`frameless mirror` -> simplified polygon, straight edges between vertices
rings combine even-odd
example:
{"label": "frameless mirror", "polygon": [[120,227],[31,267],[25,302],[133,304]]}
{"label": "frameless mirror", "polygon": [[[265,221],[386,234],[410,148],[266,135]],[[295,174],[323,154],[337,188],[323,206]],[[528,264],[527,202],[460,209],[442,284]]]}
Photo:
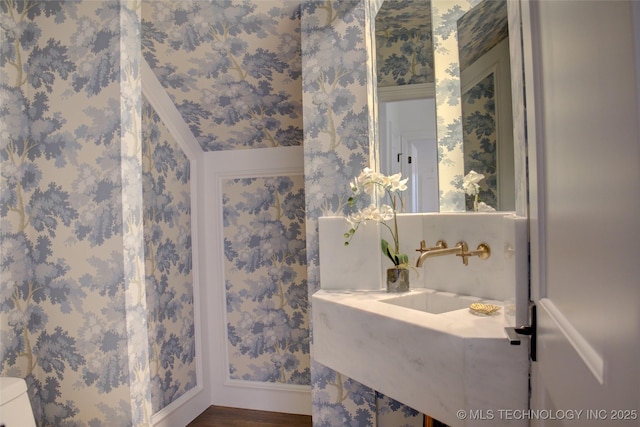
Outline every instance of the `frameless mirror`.
{"label": "frameless mirror", "polygon": [[[460,77],[464,170],[465,175],[473,170],[484,175],[484,179],[480,183],[479,199],[488,205],[498,210],[508,211],[515,210],[513,120],[512,121],[509,39],[506,1],[484,0],[476,5],[457,20],[458,50]],[[473,198],[466,195],[465,206],[466,210],[473,210]]]}
{"label": "frameless mirror", "polygon": [[413,183],[407,194],[407,212],[462,211],[472,208],[472,199],[462,191],[462,179],[471,169],[486,176],[480,183],[480,200],[498,210],[508,211],[515,210],[514,160],[507,8],[505,0],[464,1],[457,0],[384,0],[376,19],[376,50],[378,81],[380,156],[380,169],[386,173],[402,172]]}
{"label": "frameless mirror", "polygon": [[426,212],[439,211],[438,170],[438,158],[435,105],[435,94],[430,2],[426,0],[384,0],[377,14],[375,24],[378,98],[378,134],[380,138],[380,170],[387,174],[399,172],[410,178],[405,203],[405,211],[410,212]]}

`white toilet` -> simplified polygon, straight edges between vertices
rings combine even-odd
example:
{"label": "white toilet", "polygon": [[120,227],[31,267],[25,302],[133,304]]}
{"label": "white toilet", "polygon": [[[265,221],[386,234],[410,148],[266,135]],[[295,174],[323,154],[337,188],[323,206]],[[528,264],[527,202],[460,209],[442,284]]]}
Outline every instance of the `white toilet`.
{"label": "white toilet", "polygon": [[26,382],[23,378],[0,377],[0,427],[36,427],[35,421],[27,390]]}

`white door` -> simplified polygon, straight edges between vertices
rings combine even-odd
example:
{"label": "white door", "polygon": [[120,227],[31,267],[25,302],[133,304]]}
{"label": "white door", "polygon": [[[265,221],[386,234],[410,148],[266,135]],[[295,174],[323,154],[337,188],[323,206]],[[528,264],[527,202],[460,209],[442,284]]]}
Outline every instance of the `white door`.
{"label": "white door", "polygon": [[640,15],[638,2],[627,1],[547,1],[523,2],[523,19],[529,136],[532,293],[538,312],[537,362],[532,363],[531,425],[563,425],[640,426],[640,171],[639,90]]}
{"label": "white door", "polygon": [[435,98],[430,98],[419,99],[397,100],[386,102],[381,100],[379,104],[380,142],[380,163],[381,171],[386,174],[402,173],[403,177],[409,177],[408,188],[406,192],[406,212],[439,212],[438,167],[438,162],[435,115]]}
{"label": "white door", "polygon": [[426,136],[421,132],[404,132],[400,134],[402,155],[399,164],[403,176],[410,177],[408,184],[406,207],[407,212],[439,212],[438,172],[437,165],[438,154],[437,149],[437,138]]}

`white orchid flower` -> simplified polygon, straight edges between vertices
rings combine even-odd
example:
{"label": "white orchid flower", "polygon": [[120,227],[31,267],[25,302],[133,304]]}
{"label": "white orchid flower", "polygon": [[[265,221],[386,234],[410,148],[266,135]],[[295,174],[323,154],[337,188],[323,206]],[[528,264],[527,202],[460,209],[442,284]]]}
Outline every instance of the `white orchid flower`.
{"label": "white orchid flower", "polygon": [[480,189],[479,182],[484,179],[484,175],[480,174],[473,170],[471,170],[463,179],[462,187],[466,194],[474,196],[478,194]]}
{"label": "white orchid flower", "polygon": [[[389,176],[376,172],[369,168],[364,168],[359,175],[349,183],[352,194],[348,199],[348,205],[354,207],[362,192],[370,196],[389,197],[391,204],[383,204],[378,208],[374,203],[346,217],[352,228],[344,236],[346,240],[344,245],[348,245],[360,225],[370,221],[380,222],[388,229],[392,238],[392,246],[385,239],[381,240],[384,255],[388,257],[396,266],[401,265],[406,267],[408,256],[399,252],[399,240],[397,219],[396,215],[398,207],[403,205],[402,198],[396,193],[407,190],[408,178],[403,179],[400,173]],[[393,220],[390,225],[385,222]]]}
{"label": "white orchid flower", "polygon": [[406,184],[409,178],[401,179],[401,174],[399,173],[394,175],[393,174],[390,178],[390,182],[389,189],[391,191],[405,191],[407,188]]}
{"label": "white orchid flower", "polygon": [[361,210],[347,217],[348,221],[353,225],[360,223],[365,223],[368,221],[379,221],[383,219],[383,216],[376,206],[372,204]]}
{"label": "white orchid flower", "polygon": [[390,205],[384,204],[380,207],[380,208],[379,212],[382,219],[383,220],[389,220],[393,219],[394,215],[394,211],[392,207]]}

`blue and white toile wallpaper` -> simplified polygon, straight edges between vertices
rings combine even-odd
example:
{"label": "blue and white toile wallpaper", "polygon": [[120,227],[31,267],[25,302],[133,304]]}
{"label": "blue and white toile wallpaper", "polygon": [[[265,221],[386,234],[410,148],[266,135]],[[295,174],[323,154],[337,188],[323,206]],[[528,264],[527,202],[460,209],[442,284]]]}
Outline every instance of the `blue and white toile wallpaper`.
{"label": "blue and white toile wallpaper", "polygon": [[[497,151],[496,106],[494,74],[493,73],[461,94],[461,102],[465,174],[472,170],[482,173],[485,177],[480,183],[479,200],[493,207],[498,207],[497,182]],[[482,1],[474,6],[457,21],[458,32],[459,68],[463,71],[509,35],[506,1]],[[473,210],[473,198],[467,195],[465,206],[467,211]]]}
{"label": "blue and white toile wallpaper", "polygon": [[[302,88],[303,92],[306,221],[308,288],[309,297],[319,289],[318,217],[325,215],[342,214],[347,205],[348,183],[365,166],[369,166],[369,131],[367,97],[367,69],[361,65],[367,63],[367,52],[365,44],[365,15],[367,11],[363,1],[332,2],[322,1],[305,3],[301,12],[302,42]],[[312,356],[311,367],[313,422],[315,426],[351,425],[375,425],[375,392],[368,388],[314,361]]]}
{"label": "blue and white toile wallpaper", "polygon": [[431,11],[430,0],[394,0],[383,2],[376,15],[375,23],[377,70],[377,82],[379,87],[429,83],[434,83],[433,56],[433,51],[431,29]]}
{"label": "blue and white toile wallpaper", "polygon": [[140,108],[140,11],[136,2],[23,2],[2,2],[0,20],[3,41],[0,53],[2,104],[0,111],[0,155],[2,159],[0,197],[1,268],[0,319],[0,371],[3,376],[25,377],[35,416],[38,426],[73,426],[150,425],[152,413],[144,271],[143,215]]}
{"label": "blue and white toile wallpaper", "polygon": [[507,1],[480,1],[474,0],[469,3],[473,6],[457,20],[457,33],[459,60],[459,69],[464,70],[478,59],[486,54],[493,47],[509,36],[509,32],[507,6]]}
{"label": "blue and white toile wallpaper", "polygon": [[[299,2],[263,1],[194,1],[190,2],[158,1],[143,3],[143,55],[204,151],[259,149],[302,145],[302,128]],[[302,176],[264,177],[243,172],[241,178],[225,179],[220,202],[224,213],[222,231],[225,241],[224,271],[226,294],[226,328],[227,344],[221,351],[226,353],[229,379],[265,383],[266,387],[275,384],[310,385],[309,329],[304,228],[304,182]]]}
{"label": "blue and white toile wallpaper", "polygon": [[[482,183],[481,200],[495,207],[496,182],[494,161],[495,151],[495,137],[486,133],[488,129],[488,122],[496,119],[491,112],[481,118],[471,112],[463,120],[461,98],[468,102],[473,98],[476,107],[487,102],[494,111],[492,85],[480,84],[472,92],[461,97],[460,83],[460,69],[471,63],[508,35],[508,19],[513,28],[518,28],[519,12],[517,3],[500,1],[462,0],[432,0],[434,59],[436,82],[436,100],[438,115],[437,126],[439,161],[440,211],[462,211],[470,204],[461,188],[463,177],[472,167],[486,175],[486,179]],[[526,193],[526,172],[519,165],[525,165],[524,158],[526,154],[524,128],[521,51],[520,35],[517,31],[510,39],[512,70],[512,91],[514,111],[516,170],[516,209],[520,215],[525,211],[526,202],[522,199]],[[463,132],[463,121],[474,122],[471,130]],[[470,141],[476,139],[475,145],[470,149],[463,148],[466,139]],[[458,45],[459,38],[465,46],[459,53]],[[465,166],[468,157],[473,157],[471,166]]]}
{"label": "blue and white toile wallpaper", "polygon": [[[0,6],[2,107],[0,111],[1,184],[0,189],[1,278],[0,307],[0,375],[26,377],[38,425],[101,426],[151,425],[151,415],[194,388],[195,345],[191,267],[189,165],[173,139],[141,96],[139,65],[143,58],[149,63],[204,151],[265,148],[305,143],[305,181],[295,176],[263,178],[227,182],[225,201],[239,217],[228,216],[228,242],[241,241],[239,231],[248,224],[264,222],[287,230],[289,239],[273,250],[274,258],[264,258],[229,286],[228,317],[241,316],[229,324],[233,376],[259,381],[312,385],[314,425],[421,425],[421,415],[309,359],[308,297],[318,289],[317,216],[344,212],[349,180],[370,163],[369,141],[372,125],[367,104],[370,84],[366,71],[365,20],[373,20],[368,0],[302,2],[206,0],[178,2],[43,1],[3,2]],[[251,335],[238,332],[245,313],[262,313],[268,321],[254,322]],[[269,340],[276,345],[257,351],[245,351],[252,339]],[[287,262],[283,244],[300,256],[306,239],[306,259]],[[270,269],[277,261],[287,264],[288,275],[272,278]],[[268,252],[269,237],[255,233],[256,248]],[[273,285],[286,278],[289,285],[280,293]],[[237,268],[240,258],[231,252],[230,267]],[[265,280],[266,286],[254,288],[253,283]]]}
{"label": "blue and white toile wallpaper", "polygon": [[142,182],[144,206],[143,211],[146,296],[149,333],[149,361],[151,380],[151,396],[154,414],[197,385],[195,360],[196,356],[194,314],[194,299],[192,265],[190,162],[151,106],[145,101],[142,106]]}
{"label": "blue and white toile wallpaper", "polygon": [[457,20],[481,0],[431,0],[432,12],[435,81],[436,87],[436,109],[438,117],[437,126],[438,152],[438,166],[440,197],[440,212],[465,211],[465,194],[462,188],[462,182],[464,175],[464,163],[460,79],[457,26]]}
{"label": "blue and white toile wallpaper", "polygon": [[204,151],[230,150],[298,145],[302,144],[299,2],[266,0],[253,1],[225,0],[200,0],[180,2],[161,0],[143,2],[143,56],[155,73]]}
{"label": "blue and white toile wallpaper", "polygon": [[[461,100],[464,160],[464,171],[465,175],[472,170],[482,173],[485,177],[480,183],[479,200],[493,207],[498,206],[497,199],[497,152],[496,148],[497,138],[496,127],[494,74],[492,73],[462,94]],[[466,211],[473,211],[473,197],[466,195],[465,200]]]}
{"label": "blue and white toile wallpaper", "polygon": [[306,276],[306,255],[304,235],[304,184],[303,175],[228,179],[223,184],[225,271],[227,294],[227,325],[229,372],[230,378],[251,381],[306,385],[310,384],[308,307]]}
{"label": "blue and white toile wallpaper", "polygon": [[[301,11],[302,29],[302,76],[304,124],[305,186],[307,238],[307,267],[309,295],[319,290],[318,217],[325,215],[343,215],[349,194],[349,182],[366,166],[371,166],[375,153],[370,152],[370,136],[374,132],[370,114],[370,95],[375,86],[363,64],[370,62],[366,45],[374,42],[374,34],[366,33],[367,24],[375,20],[375,9],[368,0],[339,2],[321,1],[304,3]],[[380,395],[373,390],[316,362],[312,358],[311,369],[314,426],[422,426],[422,415],[399,403]]]}

